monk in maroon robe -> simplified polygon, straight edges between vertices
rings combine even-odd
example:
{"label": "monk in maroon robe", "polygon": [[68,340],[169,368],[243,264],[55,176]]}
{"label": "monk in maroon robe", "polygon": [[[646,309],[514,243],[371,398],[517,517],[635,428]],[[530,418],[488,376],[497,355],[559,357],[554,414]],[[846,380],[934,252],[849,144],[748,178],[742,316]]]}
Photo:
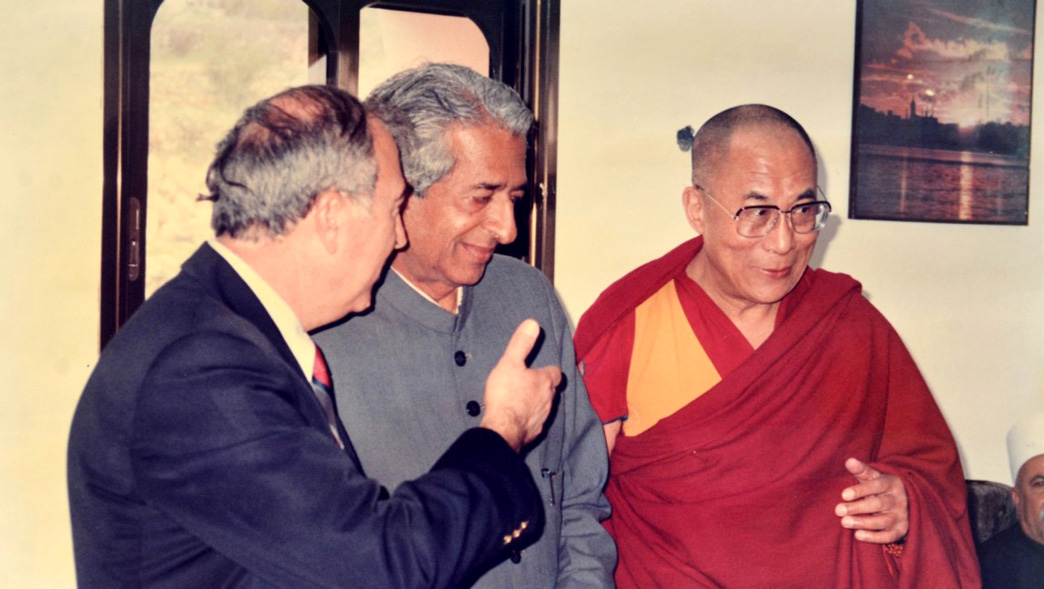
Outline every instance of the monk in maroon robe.
{"label": "monk in maroon robe", "polygon": [[682,193],[688,222],[701,236],[632,272],[607,289],[580,321],[576,334],[577,353],[594,406],[602,418],[611,455],[611,476],[607,493],[614,510],[606,525],[618,543],[620,559],[616,579],[620,587],[979,587],[979,574],[967,516],[963,473],[952,437],[919,371],[893,328],[860,293],[860,285],[848,276],[807,268],[813,247],[831,206],[818,198],[815,151],[806,133],[791,117],[769,106],[749,105],[720,112],[700,129],[693,141],[693,185]]}

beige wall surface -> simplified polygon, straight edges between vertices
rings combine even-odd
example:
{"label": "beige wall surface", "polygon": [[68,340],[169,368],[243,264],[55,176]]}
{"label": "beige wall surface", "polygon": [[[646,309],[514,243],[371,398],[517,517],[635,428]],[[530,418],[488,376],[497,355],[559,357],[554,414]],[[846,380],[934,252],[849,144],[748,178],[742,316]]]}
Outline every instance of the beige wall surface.
{"label": "beige wall surface", "polygon": [[[873,302],[890,318],[913,352],[957,436],[969,476],[1007,481],[1003,435],[1010,421],[1031,408],[1044,409],[1044,238],[1041,147],[1033,149],[1029,227],[962,226],[851,220],[846,218],[853,58],[854,3],[743,0],[698,2],[654,0],[640,4],[622,0],[563,0],[562,33],[557,285],[573,317],[579,317],[605,284],[691,235],[680,214],[680,192],[687,177],[687,157],[675,146],[674,131],[739,102],[766,101],[787,110],[806,125],[822,155],[822,181],[836,212],[814,263],[859,277]],[[70,587],[74,584],[65,489],[65,445],[75,401],[97,357],[101,192],[102,2],[40,0],[6,11],[6,31],[0,38],[0,169],[7,210],[0,223],[8,244],[0,262],[2,314],[0,380],[7,386],[0,423],[0,587]],[[1044,138],[1040,122],[1033,127],[1036,144]]]}
{"label": "beige wall surface", "polygon": [[[562,5],[556,265],[556,285],[575,321],[609,282],[693,235],[682,215],[679,195],[688,181],[688,155],[677,148],[674,132],[688,124],[697,127],[716,112],[741,103],[770,103],[790,113],[807,128],[821,156],[820,182],[835,209],[812,264],[857,277],[871,301],[887,316],[910,348],[956,436],[968,477],[1009,482],[1004,436],[1013,420],[1031,410],[1044,410],[1044,117],[1034,117],[1028,226],[984,226],[855,220],[847,218],[854,56],[855,3],[745,0],[698,2],[654,0],[637,4],[620,0],[570,0]],[[1044,76],[1036,74],[1035,107],[1040,113]],[[1044,60],[1038,50],[1035,70],[1040,73]]]}
{"label": "beige wall surface", "polygon": [[4,255],[0,257],[0,357],[0,380],[5,386],[0,408],[0,587],[72,587],[74,580],[65,480],[65,449],[71,416],[81,389],[97,357],[99,324],[102,140],[102,3],[71,0],[40,0],[4,10],[4,33],[0,38],[0,175],[5,211],[0,218],[0,231],[5,237]]}

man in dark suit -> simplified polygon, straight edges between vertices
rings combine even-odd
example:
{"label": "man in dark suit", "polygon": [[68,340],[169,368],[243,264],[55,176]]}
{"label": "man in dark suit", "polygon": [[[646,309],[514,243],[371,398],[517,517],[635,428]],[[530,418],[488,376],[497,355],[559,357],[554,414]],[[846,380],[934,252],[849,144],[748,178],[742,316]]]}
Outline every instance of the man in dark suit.
{"label": "man in dark suit", "polygon": [[179,275],[150,298],[105,349],[85,389],[72,424],[68,461],[69,490],[77,574],[80,587],[449,587],[535,538],[543,521],[540,495],[518,451],[540,433],[560,377],[558,367],[527,369],[525,359],[540,330],[531,319],[520,326],[485,387],[486,420],[460,436],[425,475],[388,493],[364,475],[330,398],[330,385],[323,356],[306,331],[369,307],[371,292],[394,248],[406,245],[400,212],[408,191],[402,176],[396,147],[384,124],[346,93],[327,86],[290,89],[249,109],[219,147],[207,178],[216,237],[190,257]]}

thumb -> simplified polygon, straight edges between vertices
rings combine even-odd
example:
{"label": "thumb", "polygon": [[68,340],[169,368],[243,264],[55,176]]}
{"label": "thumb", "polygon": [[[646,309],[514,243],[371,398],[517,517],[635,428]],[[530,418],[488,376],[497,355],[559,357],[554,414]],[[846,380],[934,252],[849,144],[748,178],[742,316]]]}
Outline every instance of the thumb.
{"label": "thumb", "polygon": [[510,339],[502,356],[501,361],[507,361],[525,365],[526,359],[530,353],[540,333],[540,326],[534,319],[525,319],[518,327]]}
{"label": "thumb", "polygon": [[875,479],[879,477],[881,473],[867,464],[855,458],[848,458],[845,463],[845,467],[858,481],[863,482]]}

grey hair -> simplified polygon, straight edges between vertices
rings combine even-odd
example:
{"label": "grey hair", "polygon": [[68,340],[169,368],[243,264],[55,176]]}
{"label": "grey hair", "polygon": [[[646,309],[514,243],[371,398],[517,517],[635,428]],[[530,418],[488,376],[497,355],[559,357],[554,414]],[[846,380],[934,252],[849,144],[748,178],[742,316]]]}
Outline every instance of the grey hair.
{"label": "grey hair", "polygon": [[344,91],[330,86],[313,85],[288,89],[249,108],[218,146],[214,161],[208,169],[206,183],[211,194],[200,198],[214,201],[211,224],[217,236],[256,238],[255,231],[263,230],[272,237],[284,234],[309,211],[316,197],[327,190],[336,190],[366,205],[371,204],[376,180],[376,165],[365,109],[357,99]]}
{"label": "grey hair", "polygon": [[533,116],[517,93],[503,83],[483,76],[464,66],[445,64],[429,64],[396,74],[371,92],[366,102],[368,109],[388,126],[400,149],[404,174],[417,196],[422,197],[426,190],[452,170],[455,164],[446,132],[454,125],[473,126],[493,124],[525,139],[533,121]]}
{"label": "grey hair", "polygon": [[[730,108],[715,115],[708,120],[691,139],[692,161],[692,182],[698,185],[709,182],[713,178],[720,159],[727,152],[733,133],[737,130],[744,128],[774,126],[790,129],[798,134],[808,148],[813,160],[816,161],[816,153],[811,140],[802,125],[782,110],[764,104],[748,104]],[[679,134],[679,145],[683,143],[682,139],[683,129]]]}

